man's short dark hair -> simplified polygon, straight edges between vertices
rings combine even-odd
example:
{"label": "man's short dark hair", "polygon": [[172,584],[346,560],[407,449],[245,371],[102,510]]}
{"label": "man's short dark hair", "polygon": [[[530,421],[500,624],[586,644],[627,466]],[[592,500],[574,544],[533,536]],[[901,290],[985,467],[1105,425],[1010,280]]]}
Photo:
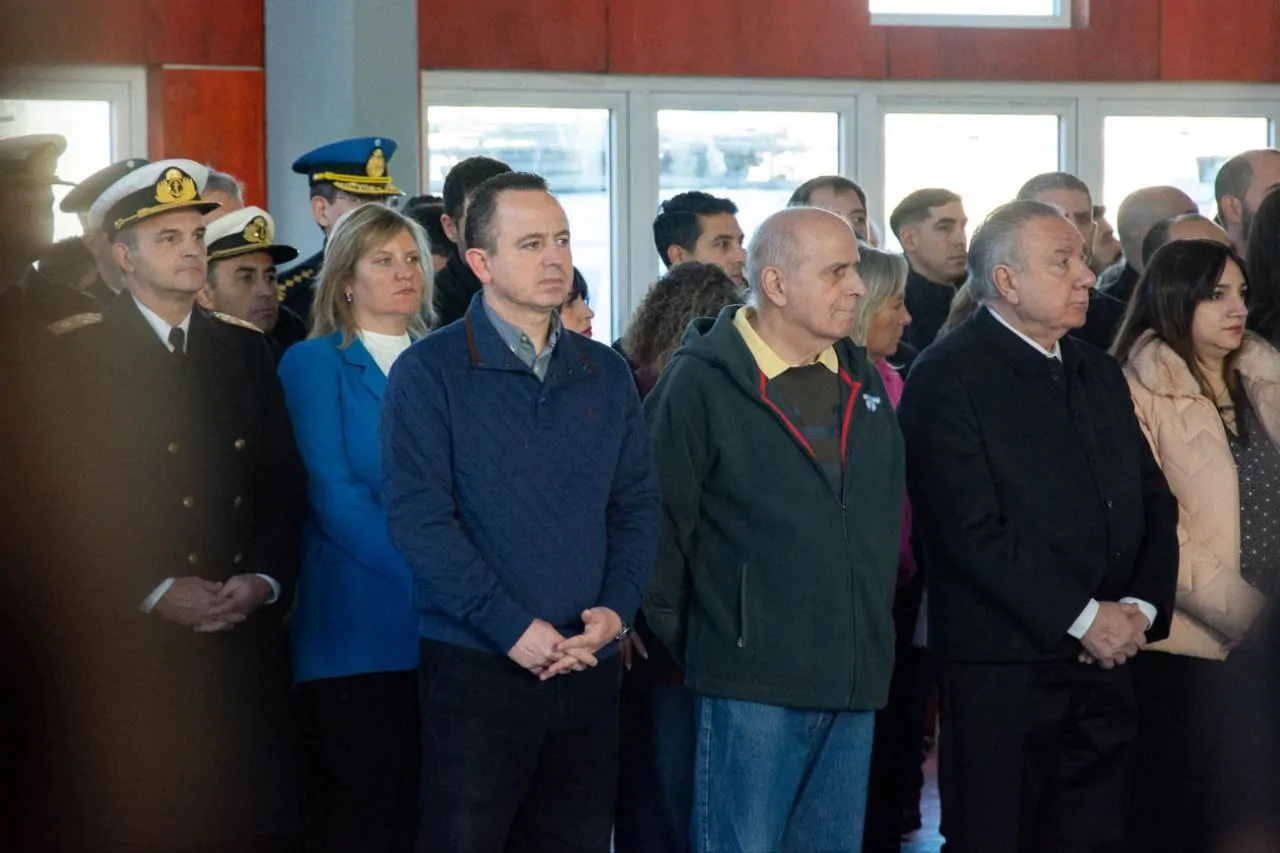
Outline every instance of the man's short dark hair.
{"label": "man's short dark hair", "polygon": [[661,203],[653,223],[655,246],[664,265],[669,268],[671,264],[668,254],[669,247],[676,244],[688,252],[694,252],[702,230],[699,217],[724,214],[737,215],[738,207],[729,199],[716,197],[702,191],[692,191],[679,194]]}
{"label": "man's short dark hair", "polygon": [[828,189],[837,195],[853,191],[859,198],[865,210],[867,203],[867,198],[863,189],[854,181],[845,177],[836,175],[827,175],[816,177],[804,182],[794,191],[787,204],[788,207],[810,205],[813,193],[823,189]]}
{"label": "man's short dark hair", "polygon": [[1087,184],[1074,175],[1060,171],[1038,174],[1022,185],[1015,197],[1019,200],[1036,200],[1036,196],[1043,192],[1058,190],[1081,192],[1089,198],[1092,207],[1092,194]]}
{"label": "man's short dark hair", "polygon": [[89,249],[79,237],[70,237],[53,243],[40,253],[37,263],[38,272],[50,279],[79,290],[85,276],[97,270],[95,260]]}
{"label": "man's short dark hair", "polygon": [[1212,223],[1210,219],[1198,213],[1176,214],[1154,224],[1144,237],[1141,248],[1142,261],[1145,266],[1157,250],[1171,241],[1171,234],[1172,226],[1178,223],[1186,221],[1202,221]]}
{"label": "man's short dark hair", "polygon": [[481,249],[492,254],[497,252],[493,223],[501,194],[508,191],[539,191],[550,193],[549,185],[542,177],[531,173],[508,171],[488,178],[472,191],[465,227],[465,241],[468,247]]}
{"label": "man's short dark hair", "polygon": [[890,216],[889,225],[896,238],[901,239],[901,232],[903,228],[917,224],[928,219],[933,208],[962,201],[961,197],[953,191],[940,188],[927,188],[914,191],[906,196],[895,208]]}
{"label": "man's short dark hair", "polygon": [[422,195],[408,199],[399,211],[422,226],[427,235],[431,250],[434,255],[445,256],[451,253],[453,246],[447,235],[441,222],[444,206],[441,197],[433,195]]}
{"label": "man's short dark hair", "polygon": [[456,224],[463,215],[469,195],[490,178],[513,171],[505,162],[486,156],[473,156],[460,161],[451,168],[445,178],[443,189],[443,200],[444,212]]}

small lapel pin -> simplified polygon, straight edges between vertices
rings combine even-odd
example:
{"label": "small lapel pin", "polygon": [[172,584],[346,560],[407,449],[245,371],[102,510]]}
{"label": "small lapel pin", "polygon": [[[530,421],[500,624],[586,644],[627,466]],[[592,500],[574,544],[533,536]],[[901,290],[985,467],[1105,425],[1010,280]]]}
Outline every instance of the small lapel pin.
{"label": "small lapel pin", "polygon": [[878,396],[864,395],[864,400],[869,411],[874,412],[876,411],[881,401]]}

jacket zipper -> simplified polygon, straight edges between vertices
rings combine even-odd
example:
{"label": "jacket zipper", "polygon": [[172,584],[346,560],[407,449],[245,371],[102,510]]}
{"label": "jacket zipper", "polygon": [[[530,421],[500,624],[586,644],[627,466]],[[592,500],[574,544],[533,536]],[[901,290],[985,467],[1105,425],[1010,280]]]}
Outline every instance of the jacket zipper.
{"label": "jacket zipper", "polygon": [[740,567],[740,584],[739,595],[740,617],[740,633],[737,644],[739,649],[744,649],[746,645],[747,635],[747,564],[743,563]]}

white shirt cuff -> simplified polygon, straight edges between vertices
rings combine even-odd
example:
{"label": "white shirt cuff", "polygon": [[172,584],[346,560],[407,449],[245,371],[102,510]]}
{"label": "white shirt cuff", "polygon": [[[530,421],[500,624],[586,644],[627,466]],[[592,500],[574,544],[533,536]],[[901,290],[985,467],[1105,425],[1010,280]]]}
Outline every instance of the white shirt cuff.
{"label": "white shirt cuff", "polygon": [[151,613],[155,606],[173,584],[176,579],[171,577],[166,579],[162,582],[140,603],[139,608],[143,613]]}
{"label": "white shirt cuff", "polygon": [[1143,600],[1133,597],[1125,597],[1120,599],[1120,603],[1125,604],[1134,604],[1139,610],[1148,620],[1148,628],[1154,625],[1157,614],[1157,610],[1155,606]]}
{"label": "white shirt cuff", "polygon": [[1084,609],[1068,629],[1068,634],[1078,640],[1082,639],[1091,627],[1096,617],[1099,610],[1099,604],[1095,599],[1091,599]]}
{"label": "white shirt cuff", "polygon": [[275,603],[281,595],[282,589],[279,583],[273,578],[265,574],[257,573],[256,576],[264,580],[270,585],[272,592],[270,596],[263,604],[267,605]]}

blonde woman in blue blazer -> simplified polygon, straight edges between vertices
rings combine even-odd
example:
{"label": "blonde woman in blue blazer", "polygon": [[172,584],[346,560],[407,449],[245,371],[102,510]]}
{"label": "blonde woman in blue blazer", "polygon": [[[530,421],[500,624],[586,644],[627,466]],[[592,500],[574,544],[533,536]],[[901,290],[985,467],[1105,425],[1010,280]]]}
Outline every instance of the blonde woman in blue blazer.
{"label": "blonde woman in blue blazer", "polygon": [[291,664],[297,697],[299,736],[304,764],[304,823],[311,850],[411,851],[416,830],[419,764],[417,696],[418,634],[412,599],[410,568],[389,541],[382,498],[378,430],[381,400],[392,364],[413,340],[425,334],[431,323],[432,288],[428,242],[419,225],[383,205],[369,204],[345,214],[329,238],[313,304],[311,338],[288,349],[279,369],[297,441],[309,475],[308,512],[302,538],[302,564],[290,626]]}

